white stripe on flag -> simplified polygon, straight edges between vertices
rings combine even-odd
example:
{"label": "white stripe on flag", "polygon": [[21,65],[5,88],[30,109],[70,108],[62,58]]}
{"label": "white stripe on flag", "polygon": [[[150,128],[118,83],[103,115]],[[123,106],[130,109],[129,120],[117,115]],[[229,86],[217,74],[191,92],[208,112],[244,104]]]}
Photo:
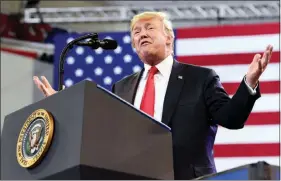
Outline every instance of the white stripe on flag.
{"label": "white stripe on flag", "polygon": [[279,34],[268,34],[266,35],[240,36],[232,36],[204,38],[191,38],[177,39],[176,44],[176,56],[204,55],[223,54],[234,53],[238,53],[263,52],[268,44],[272,44],[274,51],[279,51]]}
{"label": "white stripe on flag", "polygon": [[[264,94],[260,93],[262,94],[260,98],[256,101],[252,110],[252,112],[279,112],[279,95],[278,93],[272,94]],[[230,95],[231,99],[233,96],[234,95]]]}
{"label": "white stripe on flag", "polygon": [[[233,83],[234,82],[241,82],[243,77],[245,76],[248,70],[249,66],[248,64],[241,64],[237,65],[229,65],[209,66],[204,66],[210,68],[216,71],[216,72],[220,77],[221,82]],[[269,63],[266,69],[263,73],[260,78],[260,81],[279,81],[279,63]]]}
{"label": "white stripe on flag", "polygon": [[279,125],[247,125],[242,129],[236,130],[232,130],[224,128],[220,126],[218,129],[217,134],[215,141],[215,144],[244,144],[259,143],[257,144],[266,143],[278,143],[279,141]]}
{"label": "white stripe on flag", "polygon": [[260,93],[262,94],[261,96],[256,102],[253,108],[252,112],[279,112],[280,108],[279,99],[279,94],[264,94]]}
{"label": "white stripe on flag", "polygon": [[269,164],[273,165],[280,166],[279,161],[279,157],[235,157],[233,158],[230,157],[226,158],[215,158],[215,162],[218,173],[219,172],[230,169],[240,166],[242,166],[248,164],[255,163],[259,161],[264,161],[268,163]]}

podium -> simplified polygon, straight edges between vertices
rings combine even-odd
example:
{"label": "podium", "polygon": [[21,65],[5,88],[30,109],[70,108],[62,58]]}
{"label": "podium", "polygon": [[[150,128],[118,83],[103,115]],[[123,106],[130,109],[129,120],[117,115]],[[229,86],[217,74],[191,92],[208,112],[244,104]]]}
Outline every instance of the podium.
{"label": "podium", "polygon": [[259,162],[248,164],[231,169],[217,173],[204,176],[194,179],[197,180],[280,180],[280,168],[279,166],[271,165],[263,161],[259,161]]}
{"label": "podium", "polygon": [[[82,179],[163,179],[169,180],[174,178],[173,173],[172,142],[170,128],[156,121],[144,113],[136,109],[130,104],[92,82],[88,81],[83,81],[42,100],[16,111],[5,117],[1,141],[1,179],[8,180],[53,179],[75,180]],[[28,127],[36,119],[38,124]],[[31,163],[32,167],[23,167]],[[36,164],[32,164],[33,160],[37,160]],[[36,113],[36,109],[41,111]],[[53,125],[50,123],[53,119]],[[38,152],[41,156],[36,155]]]}

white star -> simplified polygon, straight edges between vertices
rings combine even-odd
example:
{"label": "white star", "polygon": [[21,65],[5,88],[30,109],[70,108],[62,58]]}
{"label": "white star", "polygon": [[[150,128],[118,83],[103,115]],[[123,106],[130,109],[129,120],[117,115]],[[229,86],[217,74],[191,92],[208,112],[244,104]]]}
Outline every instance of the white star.
{"label": "white star", "polygon": [[125,35],[123,38],[123,42],[128,44],[129,43],[131,42],[131,39],[129,35]]}
{"label": "white star", "polygon": [[108,76],[104,78],[104,84],[109,85],[111,84],[112,80],[112,78]]}
{"label": "white star", "polygon": [[88,80],[91,81],[93,80],[89,77],[88,77],[84,80]]}
{"label": "white star", "polygon": [[83,70],[79,68],[77,70],[76,68],[75,74],[77,77],[81,77],[83,74]]}
{"label": "white star", "polygon": [[71,37],[70,36],[67,40],[67,43],[69,43],[73,40],[75,39]]}
{"label": "white star", "polygon": [[116,66],[113,70],[116,75],[118,75],[122,73],[122,68],[120,66]]}
{"label": "white star", "polygon": [[123,48],[119,46],[113,51],[117,54],[121,53],[122,49]]}
{"label": "white star", "polygon": [[130,63],[132,59],[132,56],[128,54],[126,54],[123,58],[124,62],[126,63]]}
{"label": "white star", "polygon": [[112,56],[108,55],[104,58],[104,60],[106,64],[111,64],[113,59]]}
{"label": "white star", "polygon": [[142,68],[138,65],[135,65],[133,68],[133,72],[135,73],[140,71],[141,69]]}
{"label": "white star", "polygon": [[98,76],[102,75],[103,71],[103,69],[99,67],[97,67],[94,71],[97,76]]}
{"label": "white star", "polygon": [[113,39],[109,36],[108,36],[103,39],[111,39],[111,40]]}
{"label": "white star", "polygon": [[76,52],[78,55],[82,55],[84,52],[84,48],[82,47],[78,47],[76,48]]}
{"label": "white star", "polygon": [[65,79],[65,86],[68,87],[72,86],[73,85],[73,81],[71,79],[67,79],[66,81]]}
{"label": "white star", "polygon": [[101,48],[99,48],[95,50],[96,54],[101,54],[103,51],[103,49]]}
{"label": "white star", "polygon": [[94,60],[93,56],[89,55],[85,58],[86,64],[92,64]]}
{"label": "white star", "polygon": [[70,56],[71,57],[68,57],[66,61],[68,62],[66,63],[70,65],[74,64],[75,60],[74,57]]}

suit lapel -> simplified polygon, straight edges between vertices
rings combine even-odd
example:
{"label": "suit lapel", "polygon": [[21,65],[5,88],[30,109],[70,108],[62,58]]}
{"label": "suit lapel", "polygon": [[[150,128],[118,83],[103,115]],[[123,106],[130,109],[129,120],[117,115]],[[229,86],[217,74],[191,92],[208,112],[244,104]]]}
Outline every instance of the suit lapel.
{"label": "suit lapel", "polygon": [[130,83],[126,84],[127,86],[124,93],[125,93],[123,97],[124,99],[132,104],[134,103],[134,101],[136,93],[140,79],[142,74],[144,70],[143,68],[141,71],[135,74],[129,82]]}
{"label": "suit lapel", "polygon": [[184,66],[174,60],[173,66],[168,84],[166,93],[164,101],[162,118],[162,122],[167,125],[169,125],[171,117],[177,104],[182,88],[182,87],[184,84],[184,78],[180,71],[182,71]]}

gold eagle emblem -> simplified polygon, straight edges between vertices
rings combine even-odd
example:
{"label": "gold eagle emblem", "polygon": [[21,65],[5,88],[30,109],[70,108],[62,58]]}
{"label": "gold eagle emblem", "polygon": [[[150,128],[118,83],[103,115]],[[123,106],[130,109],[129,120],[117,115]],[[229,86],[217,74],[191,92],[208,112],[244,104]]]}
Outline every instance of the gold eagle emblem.
{"label": "gold eagle emblem", "polygon": [[50,112],[44,109],[39,109],[35,111],[28,117],[19,133],[18,140],[16,148],[16,154],[19,165],[25,168],[29,168],[33,167],[39,163],[43,158],[50,146],[53,137],[54,131],[54,122],[53,117]]}

